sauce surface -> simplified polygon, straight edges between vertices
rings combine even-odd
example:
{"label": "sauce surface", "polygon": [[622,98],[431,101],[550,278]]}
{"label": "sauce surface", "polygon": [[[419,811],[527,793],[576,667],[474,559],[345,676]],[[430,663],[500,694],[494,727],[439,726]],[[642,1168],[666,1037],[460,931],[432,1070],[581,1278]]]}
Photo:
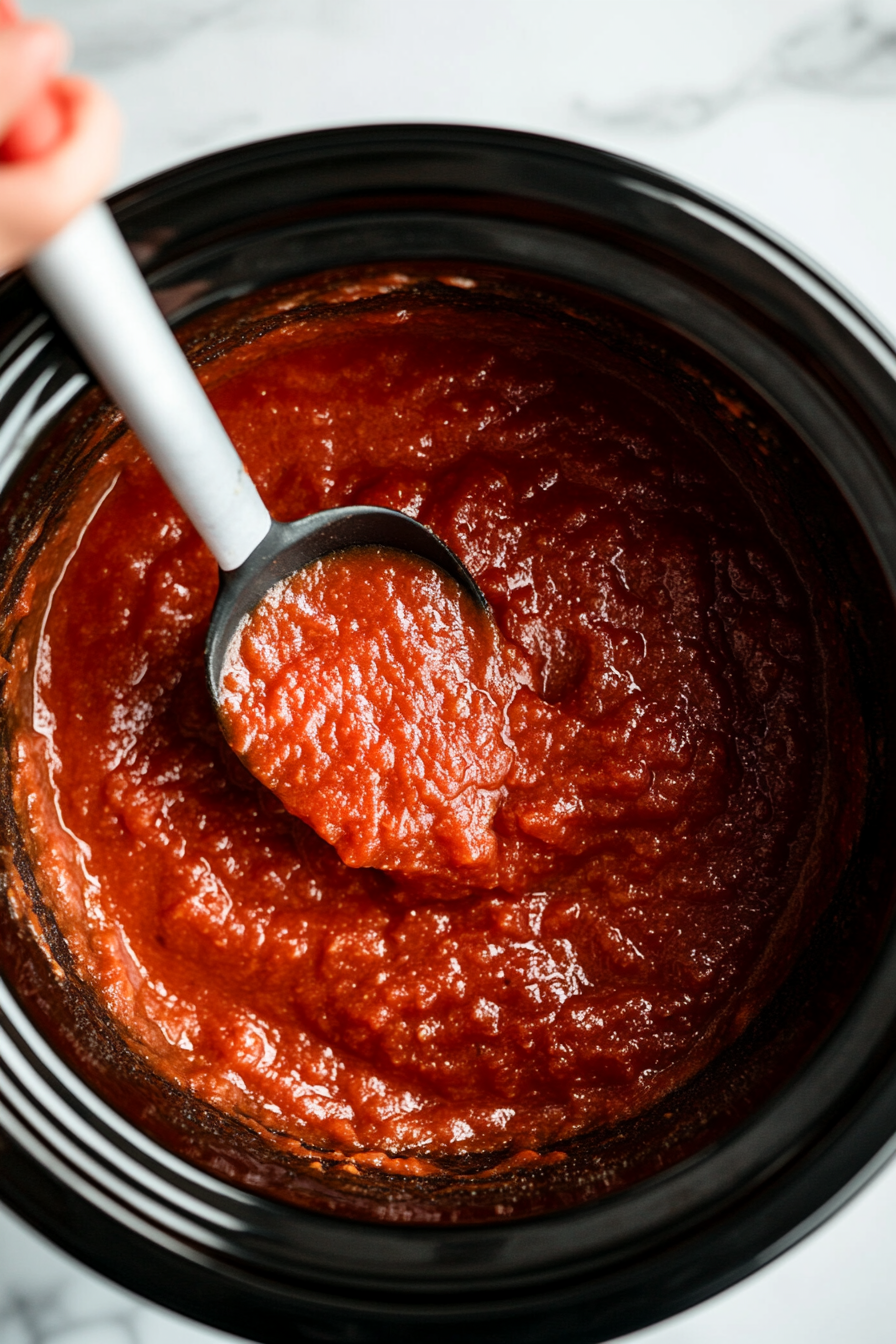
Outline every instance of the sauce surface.
{"label": "sauce surface", "polygon": [[[76,962],[133,1045],[169,1079],[288,1142],[353,1153],[421,1155],[416,1169],[442,1154],[545,1147],[592,1126],[636,1114],[694,1073],[749,1022],[789,964],[825,769],[825,706],[809,593],[758,507],[703,436],[645,386],[636,366],[569,322],[482,304],[463,313],[428,287],[288,315],[209,367],[211,396],[273,514],[285,520],[327,506],[364,502],[404,509],[434,528],[469,566],[493,607],[498,633],[471,632],[451,592],[407,593],[432,578],[370,558],[368,651],[377,631],[408,634],[442,712],[425,720],[415,684],[379,744],[406,762],[397,784],[391,762],[354,784],[380,822],[351,833],[328,816],[327,789],[338,791],[347,753],[312,758],[288,799],[327,839],[294,818],[224,746],[203,681],[203,641],[217,581],[212,560],[129,435],[100,467],[117,473],[55,584],[35,665],[34,733],[20,735],[17,790],[38,838],[43,879]],[[358,646],[341,625],[337,561],[328,587],[309,577],[281,599],[311,609],[331,644],[305,650],[302,677],[309,715],[334,709]],[[447,623],[456,675],[448,687],[442,635],[420,641],[394,612],[397,590]],[[434,823],[410,854],[395,829],[396,807],[431,808]],[[455,775],[427,797],[448,733]],[[53,807],[38,805],[40,769],[52,780]],[[344,722],[358,726],[350,693]]]}
{"label": "sauce surface", "polygon": [[443,878],[446,894],[468,895],[472,885],[489,881],[498,846],[491,824],[514,756],[506,737],[507,709],[515,689],[512,655],[507,658],[494,626],[457,584],[433,566],[408,553],[365,547],[334,554],[272,587],[239,630],[228,653],[219,694],[220,713],[228,741],[254,775],[269,787],[293,814],[310,823],[347,864]]}

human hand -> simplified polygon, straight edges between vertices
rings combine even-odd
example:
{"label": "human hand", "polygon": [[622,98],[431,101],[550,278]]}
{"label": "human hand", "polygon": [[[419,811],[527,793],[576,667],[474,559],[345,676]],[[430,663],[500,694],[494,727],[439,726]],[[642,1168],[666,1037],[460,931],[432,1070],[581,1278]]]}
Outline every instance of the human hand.
{"label": "human hand", "polygon": [[18,14],[12,0],[0,0],[0,273],[22,264],[72,217],[101,194],[115,168],[120,137],[120,118],[116,107],[107,94],[86,78],[60,74],[70,46],[65,33],[53,23],[24,21]]}

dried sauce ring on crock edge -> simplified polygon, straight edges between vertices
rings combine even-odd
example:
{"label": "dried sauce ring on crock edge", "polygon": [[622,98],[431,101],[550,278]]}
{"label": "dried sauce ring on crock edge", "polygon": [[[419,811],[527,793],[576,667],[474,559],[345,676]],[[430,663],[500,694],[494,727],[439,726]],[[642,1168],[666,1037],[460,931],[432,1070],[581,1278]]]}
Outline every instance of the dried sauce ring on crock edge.
{"label": "dried sauce ring on crock edge", "polygon": [[[862,837],[840,888],[779,995],[696,1090],[667,1103],[648,1146],[665,1169],[601,1199],[600,1154],[582,1148],[575,1161],[581,1204],[484,1225],[401,1227],[399,1205],[372,1202],[361,1174],[308,1186],[322,1194],[317,1208],[296,1208],[250,1193],[261,1152],[197,1106],[184,1124],[173,1117],[180,1102],[144,1076],[88,997],[48,974],[49,962],[5,920],[0,1031],[0,1191],[8,1204],[84,1262],[173,1309],[250,1338],[409,1340],[425,1329],[436,1339],[592,1341],[624,1333],[690,1305],[756,1268],[816,1224],[883,1160],[896,1122],[896,953],[891,932],[893,695],[886,676],[893,654],[896,391],[893,348],[853,303],[793,252],[733,212],[658,173],[588,148],[506,132],[446,127],[375,127],[291,137],[218,155],[133,188],[112,204],[174,320],[252,288],[327,267],[432,258],[510,268],[602,293],[689,339],[724,376],[715,384],[736,423],[764,405],[778,438],[762,443],[780,489],[799,499],[839,605],[871,752],[871,782]],[[54,490],[58,508],[77,473],[44,470],[28,444],[85,382],[63,341],[44,341],[45,320],[23,280],[11,276],[0,289],[3,370],[10,373],[3,447],[11,537],[25,543]],[[789,1070],[755,1111],[737,1110],[746,1071],[791,1050]],[[518,1172],[508,1198],[535,1200],[552,1180],[551,1168]],[[23,891],[41,906],[7,807],[7,837],[22,868]],[[6,554],[7,612],[21,592]],[[46,917],[44,934],[63,963],[66,954]]]}

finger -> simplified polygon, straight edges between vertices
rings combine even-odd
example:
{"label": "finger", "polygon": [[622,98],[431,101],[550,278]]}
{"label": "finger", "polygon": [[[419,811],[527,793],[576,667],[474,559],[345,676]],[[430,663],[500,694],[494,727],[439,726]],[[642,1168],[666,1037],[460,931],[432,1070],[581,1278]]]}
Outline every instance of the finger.
{"label": "finger", "polygon": [[65,109],[50,88],[45,88],[20,114],[0,144],[0,162],[13,162],[38,158],[52,150],[62,139],[66,131]]}
{"label": "finger", "polygon": [[0,142],[17,118],[39,95],[49,81],[62,69],[68,56],[69,44],[66,34],[56,24],[42,22],[17,25],[11,28],[0,28]]}
{"label": "finger", "polygon": [[115,169],[121,133],[119,111],[108,95],[87,79],[68,75],[54,82],[53,92],[64,108],[67,130],[64,138],[54,150],[37,159],[0,166],[0,199],[2,203],[2,224],[0,228],[0,270],[20,265],[79,211],[103,192]]}

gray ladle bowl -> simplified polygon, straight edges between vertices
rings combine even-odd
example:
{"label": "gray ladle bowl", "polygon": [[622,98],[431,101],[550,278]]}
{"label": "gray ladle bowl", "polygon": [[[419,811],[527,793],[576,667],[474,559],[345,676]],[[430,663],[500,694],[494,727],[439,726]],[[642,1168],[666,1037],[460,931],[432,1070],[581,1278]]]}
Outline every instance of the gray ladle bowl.
{"label": "gray ladle bowl", "polygon": [[438,566],[470,593],[479,607],[487,610],[487,603],[476,582],[452,550],[427,527],[400,511],[368,505],[327,509],[289,523],[272,522],[268,533],[243,564],[233,571],[221,572],[219,589],[206,640],[206,671],[210,693],[217,706],[226,654],[245,614],[253,610],[272,586],[325,555],[354,546],[383,546],[414,553]]}

